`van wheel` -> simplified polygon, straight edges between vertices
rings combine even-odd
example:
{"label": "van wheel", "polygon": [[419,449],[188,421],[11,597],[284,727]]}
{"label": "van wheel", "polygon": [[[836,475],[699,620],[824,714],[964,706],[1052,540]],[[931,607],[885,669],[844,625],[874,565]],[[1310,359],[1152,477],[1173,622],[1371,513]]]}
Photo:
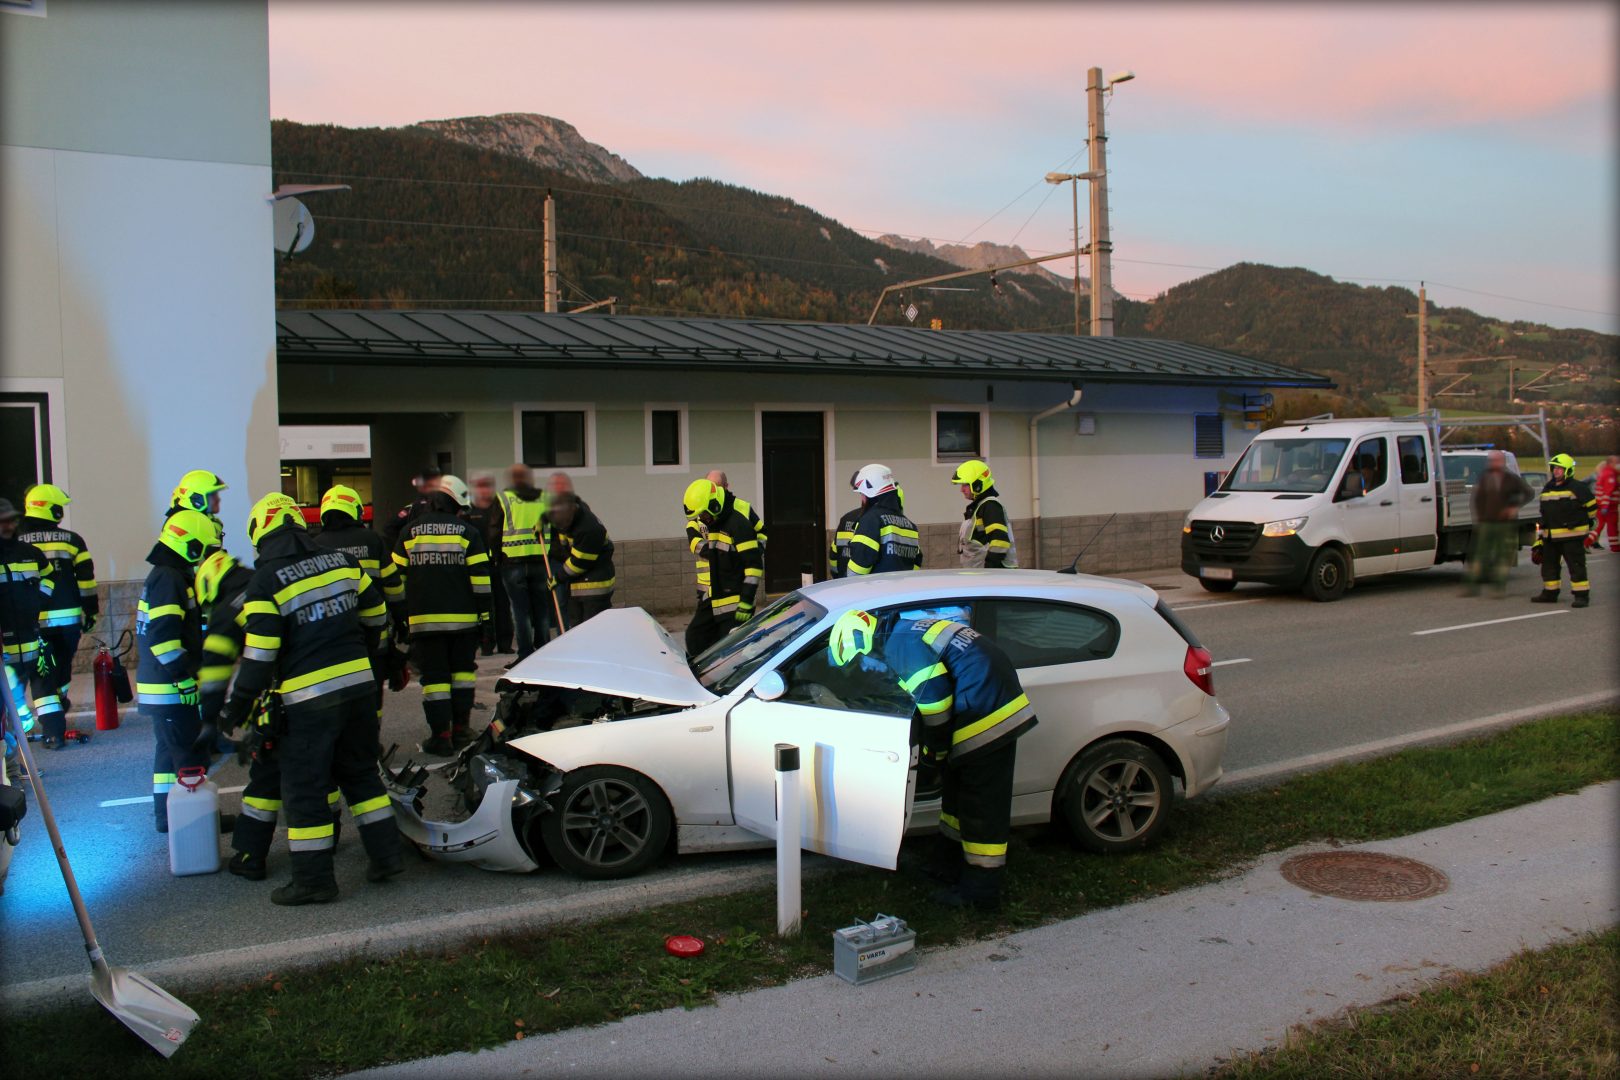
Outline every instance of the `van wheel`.
{"label": "van wheel", "polygon": [[1233,580],[1219,580],[1204,578],[1199,578],[1200,583],[1203,589],[1212,593],[1226,593],[1235,589],[1237,582]]}
{"label": "van wheel", "polygon": [[1068,772],[1068,780],[1061,792],[1060,811],[1076,846],[1095,853],[1126,852],[1146,846],[1162,830],[1167,820],[1174,794],[1169,770],[1157,754],[1134,740],[1107,739],[1084,750]]}
{"label": "van wheel", "polygon": [[546,850],[560,867],[582,878],[599,880],[629,877],[642,871],[661,855],[669,842],[673,817],[666,798],[656,784],[639,773],[613,766],[590,766],[566,774],[552,811],[540,817],[540,831]]}
{"label": "van wheel", "polygon": [[1304,594],[1315,601],[1328,602],[1342,598],[1348,586],[1348,563],[1341,549],[1331,547],[1320,550],[1311,562],[1303,588]]}

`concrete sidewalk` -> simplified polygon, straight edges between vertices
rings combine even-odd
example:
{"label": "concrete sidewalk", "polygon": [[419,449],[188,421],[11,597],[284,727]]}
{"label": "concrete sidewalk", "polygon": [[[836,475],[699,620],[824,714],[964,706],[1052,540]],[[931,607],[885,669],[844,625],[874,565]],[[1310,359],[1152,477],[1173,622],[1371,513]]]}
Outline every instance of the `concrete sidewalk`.
{"label": "concrete sidewalk", "polygon": [[1495,815],[1357,849],[1415,858],[1446,873],[1451,887],[1437,896],[1408,902],[1351,901],[1318,896],[1284,881],[1277,868],[1291,852],[1273,854],[1237,878],[989,941],[923,952],[916,971],[861,988],[829,976],[720,999],[715,1007],[665,1012],[529,1039],[483,1053],[450,1055],[360,1074],[398,1078],[582,1075],[734,1076],[775,1074],[954,1075],[980,1070],[1022,1075],[1160,1076],[1199,1072],[1237,1050],[1258,1050],[1279,1041],[1290,1027],[1408,992],[1449,971],[1479,971],[1515,953],[1616,924],[1616,821],[1620,819],[1620,783],[1609,783]]}

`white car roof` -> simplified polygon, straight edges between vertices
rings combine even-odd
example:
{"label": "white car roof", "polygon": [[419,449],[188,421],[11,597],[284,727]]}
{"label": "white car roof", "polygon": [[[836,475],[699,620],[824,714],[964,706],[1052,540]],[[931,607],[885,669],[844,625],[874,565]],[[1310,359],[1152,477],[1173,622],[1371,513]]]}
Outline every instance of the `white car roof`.
{"label": "white car roof", "polygon": [[1125,579],[1027,569],[956,569],[894,572],[829,580],[804,587],[799,592],[831,610],[861,605],[884,606],[935,597],[942,593],[969,597],[975,593],[1029,592],[1077,603],[1104,604],[1129,597],[1151,606],[1157,602],[1157,593],[1146,585]]}

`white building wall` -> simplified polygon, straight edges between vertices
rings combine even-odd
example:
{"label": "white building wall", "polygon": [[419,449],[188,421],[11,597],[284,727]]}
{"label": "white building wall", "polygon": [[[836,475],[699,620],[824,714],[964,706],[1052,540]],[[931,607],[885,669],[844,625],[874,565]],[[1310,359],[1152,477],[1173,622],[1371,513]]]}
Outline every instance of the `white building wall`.
{"label": "white building wall", "polygon": [[279,486],[271,238],[266,11],[264,2],[120,4],[104,0],[53,0],[44,19],[0,16],[0,329],[0,391],[46,391],[52,396],[53,480],[71,492],[70,525],[88,537],[102,582],[139,580],[171,490],[185,470],[207,467],[229,483],[222,517],[237,540],[251,500]]}

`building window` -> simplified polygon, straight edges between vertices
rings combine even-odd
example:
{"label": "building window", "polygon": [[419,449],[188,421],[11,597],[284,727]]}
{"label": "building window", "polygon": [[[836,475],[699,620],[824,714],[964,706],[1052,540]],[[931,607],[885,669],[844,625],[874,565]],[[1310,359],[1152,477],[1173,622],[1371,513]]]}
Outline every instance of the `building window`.
{"label": "building window", "polygon": [[980,410],[958,411],[939,409],[934,412],[934,455],[936,463],[953,463],[983,456],[984,428],[984,412]]}
{"label": "building window", "polygon": [[587,464],[587,413],[582,410],[523,410],[519,415],[521,460],[532,467],[555,468],[584,468]]}
{"label": "building window", "polygon": [[1194,442],[1195,458],[1221,458],[1225,456],[1224,441],[1224,427],[1221,414],[1194,414]]}
{"label": "building window", "polygon": [[677,403],[648,403],[645,407],[645,438],[647,470],[652,473],[687,472],[689,464],[688,416],[686,405]]}
{"label": "building window", "polygon": [[52,442],[50,401],[46,393],[0,392],[0,496],[9,499],[14,506],[21,507],[26,490],[37,483],[49,482],[53,475],[51,456]]}

